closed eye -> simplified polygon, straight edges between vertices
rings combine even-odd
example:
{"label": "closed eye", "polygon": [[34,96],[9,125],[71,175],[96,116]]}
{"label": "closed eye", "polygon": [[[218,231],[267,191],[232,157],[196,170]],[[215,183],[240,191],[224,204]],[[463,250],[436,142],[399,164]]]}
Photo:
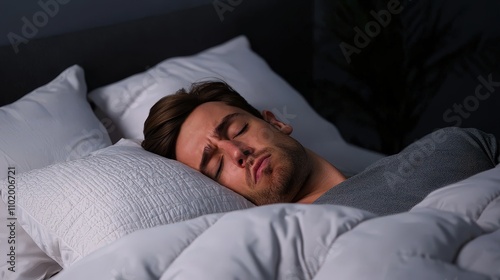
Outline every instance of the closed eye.
{"label": "closed eye", "polygon": [[223,157],[221,157],[218,169],[217,170],[215,176],[215,180],[218,181],[223,167]]}
{"label": "closed eye", "polygon": [[246,123],[243,127],[234,137],[235,138],[242,134],[246,131],[248,127],[248,123]]}

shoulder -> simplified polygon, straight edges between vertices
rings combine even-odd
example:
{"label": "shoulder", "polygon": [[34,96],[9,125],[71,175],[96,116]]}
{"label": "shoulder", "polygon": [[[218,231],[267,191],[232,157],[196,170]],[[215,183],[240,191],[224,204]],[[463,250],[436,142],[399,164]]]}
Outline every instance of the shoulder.
{"label": "shoulder", "polygon": [[456,146],[465,147],[470,146],[478,148],[481,148],[485,146],[492,146],[496,147],[497,143],[495,137],[480,130],[473,128],[448,127],[439,129],[429,134],[416,142],[423,142],[428,143],[432,142],[435,146]]}
{"label": "shoulder", "polygon": [[[447,127],[435,131],[416,141],[401,152],[406,153],[414,153],[421,152],[429,156],[431,155],[442,156],[443,152],[450,156],[465,159],[469,156],[471,160],[478,156],[482,157],[485,155],[494,162],[497,162],[499,148],[498,147],[498,142],[494,136],[477,129],[471,128]],[[433,153],[437,151],[439,153]]]}

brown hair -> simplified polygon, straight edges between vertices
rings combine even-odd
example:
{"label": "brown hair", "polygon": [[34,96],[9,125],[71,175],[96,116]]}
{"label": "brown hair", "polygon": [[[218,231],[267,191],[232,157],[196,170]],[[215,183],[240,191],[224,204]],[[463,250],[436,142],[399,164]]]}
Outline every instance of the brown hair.
{"label": "brown hair", "polygon": [[171,159],[176,159],[175,146],[182,125],[187,118],[195,108],[203,103],[217,101],[223,102],[228,105],[240,108],[261,119],[262,117],[258,110],[249,104],[242,96],[226,83],[222,81],[209,81],[203,82],[193,83],[188,92],[183,88],[179,90],[174,94],[162,98],[150,109],[150,113],[144,124],[144,139],[141,146],[146,150]]}

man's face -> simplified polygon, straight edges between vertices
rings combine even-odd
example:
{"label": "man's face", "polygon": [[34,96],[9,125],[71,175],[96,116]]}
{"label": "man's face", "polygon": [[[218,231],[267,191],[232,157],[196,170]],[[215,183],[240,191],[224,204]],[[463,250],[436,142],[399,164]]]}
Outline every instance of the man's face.
{"label": "man's face", "polygon": [[177,160],[201,172],[214,180],[245,197],[256,205],[285,202],[291,202],[297,194],[310,171],[306,150],[295,140],[288,135],[292,132],[292,127],[277,120],[271,112],[264,111],[263,116],[265,120],[260,119],[241,109],[227,105],[221,102],[208,102],[199,106],[190,114],[181,127],[176,146],[176,156]]}

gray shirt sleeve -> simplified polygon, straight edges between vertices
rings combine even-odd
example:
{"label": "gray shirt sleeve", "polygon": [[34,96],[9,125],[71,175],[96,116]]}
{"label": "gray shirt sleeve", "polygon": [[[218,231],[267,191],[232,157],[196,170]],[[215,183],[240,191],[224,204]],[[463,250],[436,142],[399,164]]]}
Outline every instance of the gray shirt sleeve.
{"label": "gray shirt sleeve", "polygon": [[465,129],[453,127],[438,130],[413,143],[397,154],[379,160],[360,173],[335,186],[319,198],[313,204],[335,204],[349,206],[367,210],[380,215],[392,214],[409,210],[434,190],[494,167],[499,161],[499,151],[498,144],[494,136],[475,129]]}

